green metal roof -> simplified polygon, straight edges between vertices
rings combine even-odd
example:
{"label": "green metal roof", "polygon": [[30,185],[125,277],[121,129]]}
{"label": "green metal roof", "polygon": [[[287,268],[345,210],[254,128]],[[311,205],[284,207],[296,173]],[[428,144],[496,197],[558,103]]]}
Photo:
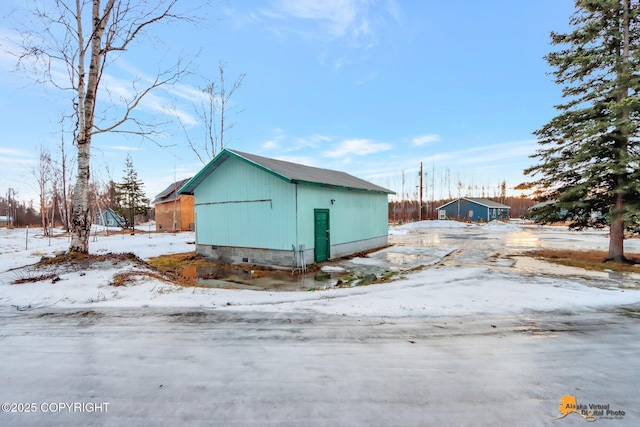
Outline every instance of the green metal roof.
{"label": "green metal roof", "polygon": [[295,163],[263,157],[234,150],[224,149],[199,172],[179,190],[179,194],[192,194],[197,186],[201,183],[216,169],[230,157],[234,157],[288,182],[309,185],[314,185],[390,194],[395,194],[394,192],[343,172],[307,166]]}

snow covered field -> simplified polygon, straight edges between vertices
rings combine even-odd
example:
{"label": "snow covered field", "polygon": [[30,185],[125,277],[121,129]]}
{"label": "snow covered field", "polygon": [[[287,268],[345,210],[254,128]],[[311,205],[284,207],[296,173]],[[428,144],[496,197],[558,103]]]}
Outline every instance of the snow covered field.
{"label": "snow covered field", "polygon": [[[597,424],[640,426],[640,400],[637,396],[640,367],[640,281],[638,276],[587,272],[535,261],[518,255],[532,248],[606,249],[608,242],[605,231],[574,233],[562,228],[499,223],[478,225],[431,221],[390,228],[390,247],[366,257],[333,263],[328,270],[394,271],[399,274],[389,283],[301,292],[281,292],[181,287],[142,275],[136,283],[117,287],[109,285],[115,274],[141,267],[134,264],[104,265],[90,270],[58,271],[60,280],[13,284],[15,280],[35,274],[28,266],[67,247],[67,238],[46,239],[36,230],[25,231],[0,229],[0,425],[23,426],[60,425],[107,426],[187,425],[254,426],[414,426],[437,425],[476,426],[582,426],[586,420],[573,412],[560,420],[559,401],[569,395],[583,405],[606,405],[620,416],[596,415]],[[141,258],[193,250],[193,233],[98,236],[91,244],[92,253],[133,252]],[[627,252],[640,253],[639,240],[627,240]]]}
{"label": "snow covered field", "polygon": [[[391,247],[363,258],[336,263],[328,269],[343,268],[351,271],[363,268],[402,272],[421,265],[432,266],[419,271],[401,273],[390,283],[348,288],[328,288],[314,292],[273,292],[194,287],[185,288],[144,276],[134,285],[115,287],[108,285],[114,275],[129,267],[106,268],[60,274],[57,282],[47,280],[16,285],[10,283],[31,274],[28,265],[67,248],[68,238],[47,238],[37,229],[30,229],[27,242],[25,229],[0,229],[0,306],[17,308],[198,307],[237,311],[288,312],[306,311],[352,316],[425,317],[485,314],[520,313],[528,311],[580,310],[640,303],[640,278],[633,275],[591,273],[517,257],[524,251],[536,248],[607,249],[608,239],[604,231],[570,232],[563,228],[497,223],[474,225],[448,221],[424,221],[390,228]],[[194,251],[194,233],[164,234],[115,234],[108,236],[98,233],[90,247],[93,254],[131,252],[143,259],[164,254]],[[640,239],[626,240],[626,252],[640,254]]]}

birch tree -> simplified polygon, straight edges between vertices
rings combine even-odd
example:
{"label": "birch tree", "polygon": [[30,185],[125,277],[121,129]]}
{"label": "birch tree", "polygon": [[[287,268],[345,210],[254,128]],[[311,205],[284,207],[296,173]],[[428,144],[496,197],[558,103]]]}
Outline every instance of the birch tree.
{"label": "birch tree", "polygon": [[[34,3],[31,9],[40,27],[25,30],[22,44],[23,52],[21,63],[28,66],[35,65],[42,74],[42,79],[57,88],[68,92],[72,112],[70,116],[74,123],[73,140],[76,150],[77,169],[72,211],[70,252],[88,253],[91,218],[89,206],[91,143],[95,135],[108,132],[124,132],[149,137],[157,132],[153,124],[143,121],[133,113],[145,96],[159,87],[175,82],[185,72],[178,59],[175,65],[157,74],[155,78],[145,83],[139,79],[131,82],[130,93],[121,96],[118,112],[103,113],[106,109],[97,109],[99,102],[109,103],[103,79],[115,59],[124,54],[152,25],[187,18],[175,13],[177,0],[50,0]],[[66,72],[66,78],[61,79],[58,74],[61,67]]]}
{"label": "birch tree", "polygon": [[72,180],[70,169],[74,159],[69,159],[69,154],[66,148],[66,143],[63,132],[59,147],[59,157],[57,162],[56,179],[59,181],[57,185],[60,190],[54,195],[56,196],[59,213],[63,226],[67,232],[71,231],[71,221],[72,201],[69,194],[73,194],[72,188],[70,187],[70,183]]}
{"label": "birch tree", "polygon": [[51,213],[50,210],[53,198],[51,185],[53,185],[52,175],[53,169],[51,156],[49,152],[44,146],[40,146],[39,157],[37,168],[33,169],[32,173],[36,179],[38,187],[41,223],[44,235],[50,235],[50,231],[49,227],[52,221]]}

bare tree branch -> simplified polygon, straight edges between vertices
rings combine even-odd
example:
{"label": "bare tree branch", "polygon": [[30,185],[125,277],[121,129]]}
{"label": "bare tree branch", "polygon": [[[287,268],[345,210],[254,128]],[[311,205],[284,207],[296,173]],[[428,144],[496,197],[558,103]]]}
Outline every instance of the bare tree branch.
{"label": "bare tree branch", "polygon": [[74,121],[73,140],[77,150],[77,177],[74,199],[70,251],[87,252],[91,222],[89,207],[91,142],[94,135],[109,132],[117,132],[136,135],[153,140],[162,134],[158,131],[158,123],[147,123],[132,114],[149,94],[161,87],[177,82],[188,71],[179,59],[174,66],[147,81],[144,87],[137,87],[136,83],[143,80],[135,80],[131,83],[132,93],[121,97],[119,101],[124,109],[116,112],[112,103],[106,103],[106,108],[96,114],[104,92],[103,82],[108,66],[113,63],[111,58],[124,52],[151,27],[163,22],[179,20],[193,21],[190,17],[176,13],[175,8],[179,0],[62,0],[44,1],[32,0],[30,9],[35,19],[33,27],[22,31],[21,53],[18,58],[18,68],[30,71],[38,76],[37,81],[71,93],[72,117]]}
{"label": "bare tree branch", "polygon": [[[225,85],[225,75],[226,63],[220,60],[218,68],[219,75],[218,80],[209,81],[205,87],[201,89],[203,96],[200,101],[200,105],[194,105],[194,110],[204,126],[204,142],[201,147],[197,147],[187,135],[188,146],[197,156],[204,165],[210,160],[217,155],[218,152],[225,148],[225,134],[236,125],[236,122],[229,122],[229,116],[235,114],[240,114],[243,110],[239,110],[230,102],[231,98],[235,91],[241,87],[246,74],[240,74],[236,79],[229,90]],[[183,125],[183,130],[187,133]]]}

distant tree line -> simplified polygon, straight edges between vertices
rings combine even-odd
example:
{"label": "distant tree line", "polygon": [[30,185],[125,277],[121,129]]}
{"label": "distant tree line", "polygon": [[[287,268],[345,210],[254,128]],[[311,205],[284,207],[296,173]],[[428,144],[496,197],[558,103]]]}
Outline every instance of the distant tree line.
{"label": "distant tree line", "polygon": [[17,194],[15,190],[9,187],[5,196],[0,196],[0,217],[4,217],[2,226],[17,227],[21,227],[29,225],[38,225],[40,220],[39,215],[32,202],[28,204],[17,199]]}
{"label": "distant tree line", "polygon": [[[8,189],[6,195],[0,197],[0,208],[1,226],[23,227],[28,225],[42,227],[44,234],[49,235],[53,227],[61,227],[69,233],[74,194],[73,177],[69,176],[69,160],[64,154],[64,144],[60,147],[60,155],[56,158],[45,148],[41,146],[38,164],[31,171],[38,187],[38,204],[36,208],[32,200],[28,202],[20,201],[18,193],[12,188]],[[91,218],[95,220],[102,212],[111,209],[124,218],[124,226],[132,228],[136,224],[153,218],[153,211],[149,206],[149,199],[144,195],[142,181],[138,179],[130,155],[125,162],[125,175],[120,183],[110,180],[106,183],[93,179],[89,185],[89,198],[88,205]]]}

